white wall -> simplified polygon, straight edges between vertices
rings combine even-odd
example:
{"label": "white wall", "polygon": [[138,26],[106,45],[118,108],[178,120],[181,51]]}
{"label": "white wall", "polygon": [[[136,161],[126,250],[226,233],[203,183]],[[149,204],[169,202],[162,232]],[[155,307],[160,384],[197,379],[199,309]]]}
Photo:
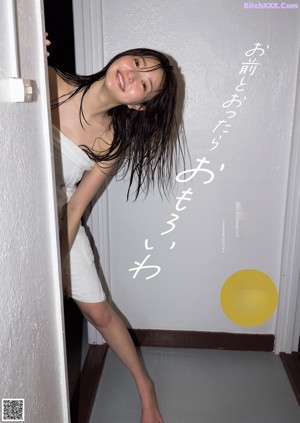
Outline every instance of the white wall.
{"label": "white wall", "polygon": [[[160,50],[174,57],[184,78],[186,95],[184,119],[192,167],[198,164],[196,160],[206,156],[216,177],[210,184],[203,185],[204,174],[197,175],[185,188],[192,187],[191,201],[185,203],[186,209],[180,212],[175,230],[168,235],[160,235],[171,227],[167,224],[171,214],[176,212],[176,199],[185,187],[177,183],[173,200],[162,202],[157,192],[134,203],[126,203],[127,182],[112,182],[108,192],[109,257],[108,281],[114,300],[134,328],[148,328],[261,333],[274,333],[276,315],[260,326],[247,328],[236,325],[225,316],[220,305],[220,291],[226,279],[233,273],[241,269],[253,268],[266,273],[280,289],[282,247],[286,198],[291,146],[299,44],[299,10],[278,10],[244,9],[244,2],[235,0],[189,1],[102,0],[101,14],[91,15],[90,30],[93,35],[97,26],[105,63],[115,54],[125,49],[142,46]],[[212,151],[213,129],[225,117],[223,103],[230,99],[241,82],[246,84],[242,105],[227,128],[228,134],[217,132],[222,137],[217,148]],[[258,65],[253,74],[242,81],[241,67],[251,58],[244,55],[259,42],[264,50],[263,56],[255,55]],[[146,265],[158,265],[161,269],[159,274],[151,279],[146,279],[154,270],[141,270],[135,279],[129,269],[136,267],[135,262],[142,262],[148,254],[152,255]],[[103,37],[99,28],[101,24],[98,15],[103,22]],[[242,214],[238,214],[238,207],[242,208]],[[152,250],[145,246],[145,239]],[[177,243],[171,251],[172,242]]]}
{"label": "white wall", "polygon": [[1,142],[0,169],[0,220],[0,278],[1,282],[0,311],[1,344],[0,349],[0,386],[1,398],[25,398],[25,418],[27,422],[38,423],[69,422],[68,399],[61,294],[58,256],[56,220],[52,165],[52,149],[50,140],[44,46],[44,28],[41,2],[37,0],[17,0],[17,8],[19,53],[14,51],[11,46],[12,30],[9,17],[8,8],[12,2],[4,2],[1,8],[0,22],[1,40],[0,74],[1,84],[10,76],[14,76],[15,58],[19,59],[21,77],[36,81],[38,93],[37,101],[30,103],[10,103],[0,102],[0,138]]}
{"label": "white wall", "polygon": [[[125,203],[126,183],[112,183],[109,192],[111,283],[112,296],[133,327],[149,328],[267,333],[274,333],[274,317],[260,327],[244,328],[236,325],[226,318],[220,306],[219,292],[227,277],[237,270],[251,268],[265,272],[279,286],[283,228],[289,159],[299,43],[299,10],[244,10],[243,2],[214,0],[210,2],[202,1],[113,1],[103,1],[104,43],[105,62],[118,51],[137,46],[152,47],[166,52],[176,59],[186,82],[186,104],[184,116],[188,143],[194,165],[197,158],[208,157],[216,174],[215,180],[204,187],[199,176],[192,181],[193,197],[181,214],[172,236],[163,238],[160,234],[169,227],[165,224],[175,209],[176,200],[162,203],[157,194],[137,203]],[[213,128],[225,117],[221,105],[231,97],[241,78],[239,72],[246,52],[258,42],[269,48],[263,56],[256,61],[260,63],[251,79],[247,78],[246,98],[227,135],[223,137],[218,148],[210,152]],[[146,269],[134,279],[129,269],[134,267],[135,260],[141,262],[149,253],[144,246],[146,237],[154,248],[148,263],[161,266],[161,271],[154,279],[146,280]],[[241,203],[245,218],[239,222],[239,238],[235,235],[236,203]],[[222,253],[222,219],[226,222],[225,252]],[[172,252],[169,247],[172,241],[177,242]],[[225,166],[223,173],[217,171],[224,162]]]}

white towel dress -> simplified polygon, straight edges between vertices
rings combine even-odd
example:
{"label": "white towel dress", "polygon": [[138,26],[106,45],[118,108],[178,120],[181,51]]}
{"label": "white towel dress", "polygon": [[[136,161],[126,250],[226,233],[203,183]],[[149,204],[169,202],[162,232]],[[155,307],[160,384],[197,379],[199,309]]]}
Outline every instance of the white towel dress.
{"label": "white towel dress", "polygon": [[[76,190],[78,184],[85,172],[89,170],[93,167],[94,163],[87,155],[84,151],[54,126],[52,126],[53,130],[54,155],[55,165],[56,189],[59,224],[61,224],[64,207]],[[76,236],[74,243],[70,251],[70,257],[67,275],[70,279],[71,289],[71,295],[74,300],[91,303],[101,302],[105,300],[105,295],[96,268],[94,260],[94,255],[84,227],[81,225]]]}

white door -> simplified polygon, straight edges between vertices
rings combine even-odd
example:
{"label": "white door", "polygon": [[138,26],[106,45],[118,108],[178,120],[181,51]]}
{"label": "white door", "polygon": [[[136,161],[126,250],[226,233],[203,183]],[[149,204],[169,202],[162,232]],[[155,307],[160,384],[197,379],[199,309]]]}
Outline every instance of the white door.
{"label": "white door", "polygon": [[2,415],[3,420],[23,420],[34,423],[65,423],[70,421],[69,414],[61,288],[53,174],[51,135],[49,127],[48,92],[44,39],[43,6],[41,0],[2,0],[0,18],[0,145],[0,240],[0,276],[1,284],[0,307],[0,325],[1,335],[0,358],[1,373],[0,386],[1,399],[5,400]]}

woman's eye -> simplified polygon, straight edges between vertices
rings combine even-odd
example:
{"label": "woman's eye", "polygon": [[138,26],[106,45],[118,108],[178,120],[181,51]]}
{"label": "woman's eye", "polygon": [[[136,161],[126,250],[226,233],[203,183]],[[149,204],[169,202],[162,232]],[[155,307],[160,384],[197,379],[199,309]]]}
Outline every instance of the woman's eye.
{"label": "woman's eye", "polygon": [[146,83],[142,82],[142,85],[145,92],[147,88]]}
{"label": "woman's eye", "polygon": [[136,67],[140,67],[138,59],[134,59],[134,62]]}

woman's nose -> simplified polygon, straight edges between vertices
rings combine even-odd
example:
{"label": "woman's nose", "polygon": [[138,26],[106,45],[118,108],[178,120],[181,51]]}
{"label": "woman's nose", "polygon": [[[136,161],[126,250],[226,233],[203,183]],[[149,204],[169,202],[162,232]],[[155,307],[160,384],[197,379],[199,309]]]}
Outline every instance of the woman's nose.
{"label": "woman's nose", "polygon": [[135,82],[135,81],[138,77],[138,72],[134,70],[130,70],[129,72],[128,70],[128,79],[130,83]]}

